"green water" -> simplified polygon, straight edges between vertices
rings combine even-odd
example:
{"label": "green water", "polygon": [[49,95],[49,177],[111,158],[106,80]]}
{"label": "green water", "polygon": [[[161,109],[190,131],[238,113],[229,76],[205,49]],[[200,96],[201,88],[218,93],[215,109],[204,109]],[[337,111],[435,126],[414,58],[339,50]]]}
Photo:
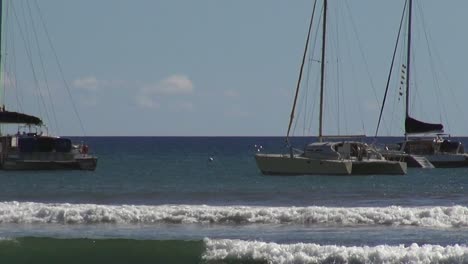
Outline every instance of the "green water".
{"label": "green water", "polygon": [[115,264],[120,263],[202,263],[201,257],[204,250],[204,246],[203,241],[169,241],[114,239],[97,240],[89,239],[63,239],[41,238],[30,238],[19,238],[12,240],[5,240],[0,243],[0,263],[66,263],[70,264],[77,263],[85,263],[89,264],[96,263],[111,263]]}

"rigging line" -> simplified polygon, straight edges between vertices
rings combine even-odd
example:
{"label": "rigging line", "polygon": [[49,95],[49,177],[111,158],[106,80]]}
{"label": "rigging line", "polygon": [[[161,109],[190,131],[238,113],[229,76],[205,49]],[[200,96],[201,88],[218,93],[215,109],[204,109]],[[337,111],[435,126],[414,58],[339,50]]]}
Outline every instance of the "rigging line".
{"label": "rigging line", "polygon": [[[314,58],[316,49],[317,37],[319,31],[318,28],[319,25],[317,25],[317,29],[315,30],[315,34],[310,48],[308,62],[308,69],[306,77],[306,81],[305,85],[306,89],[306,97],[307,101],[305,102],[309,102],[308,101],[310,86],[310,78],[313,66],[317,62]],[[310,136],[311,132],[312,118],[310,117],[313,117],[316,100],[312,100],[312,107],[310,108],[307,107],[308,104],[306,104],[304,119],[304,127]],[[314,89],[312,94],[312,98],[315,98],[317,90],[318,89]],[[322,20],[321,19],[322,14],[320,12],[320,16],[318,21]],[[311,123],[308,123],[308,119],[309,121]]]}
{"label": "rigging line", "polygon": [[[401,90],[403,86],[402,81],[404,84],[404,80],[399,76],[401,76],[402,72],[401,71],[402,67],[401,65],[405,65],[402,62],[399,69],[398,75],[400,78],[398,80],[398,84],[401,88],[398,90],[394,91],[393,96],[394,94],[393,98],[397,98],[396,100],[394,99],[393,101],[391,117],[390,124],[394,124],[395,117],[398,120],[405,120],[404,113],[402,114],[403,118],[399,117],[398,115],[399,113],[395,110],[397,109],[396,105],[402,103],[402,95],[400,95],[400,90],[402,94],[404,90]],[[403,62],[406,58],[403,50],[400,50],[399,61]],[[403,131],[405,131],[405,127],[400,126],[406,122],[398,122],[399,126],[398,128]],[[403,38],[402,47],[406,47],[407,42],[406,38]],[[393,126],[390,126],[390,129],[389,134],[392,135],[393,131]],[[403,34],[401,35],[406,35],[407,29],[403,27]],[[404,109],[404,104],[403,107],[399,106],[398,109]],[[405,24],[405,22],[402,23]]]}
{"label": "rigging line", "polygon": [[312,12],[307,38],[302,61],[298,80],[296,90],[296,92],[290,117],[287,134],[286,137],[286,142],[288,146],[289,144],[289,136],[292,123],[294,119],[294,114],[296,106],[299,91],[301,82],[302,75],[308,48],[311,30],[312,28],[313,20],[315,13],[315,9],[317,1],[318,0],[315,0]]}
{"label": "rigging line", "polygon": [[305,112],[303,116],[303,136],[306,136],[307,126],[308,108],[309,87],[309,83],[310,73],[312,65],[312,61],[310,58],[310,54],[312,53],[309,53],[309,59],[307,65],[307,72],[305,86],[305,95],[304,97],[305,101],[304,110]]}
{"label": "rigging line", "polygon": [[[11,68],[10,64],[5,63],[8,61],[6,51],[8,51],[10,47],[9,46],[9,42],[7,38],[5,37],[1,46],[4,47],[5,52],[3,55],[2,53],[4,62],[2,66],[2,82],[3,92],[2,101],[2,105],[5,106],[7,99],[7,89],[11,89],[11,77],[10,71],[11,73]],[[8,11],[5,12],[5,17],[4,28],[2,28],[5,36],[8,36],[9,32],[5,29],[8,29]]]}
{"label": "rigging line", "polygon": [[34,25],[33,17],[31,9],[31,8],[28,1],[27,3],[28,11],[29,11],[29,15],[31,19],[31,24],[36,42],[36,46],[38,51],[39,60],[41,64],[42,72],[44,76],[44,80],[49,98],[51,106],[55,125],[55,129],[58,134],[60,134],[59,131],[56,113],[55,108],[50,89],[43,59],[42,55],[42,51],[39,44],[39,39],[37,33],[36,28]]}
{"label": "rigging line", "polygon": [[429,37],[430,37],[427,31],[427,28],[424,16],[424,14],[422,11],[421,5],[417,1],[418,10],[420,13],[422,24],[423,24],[424,34],[429,55],[432,74],[436,89],[435,90],[435,96],[437,100],[437,102],[439,106],[442,110],[446,120],[447,126],[450,129],[449,119],[448,118],[447,111],[443,103],[441,103],[440,99],[443,95],[443,93],[441,93],[440,84],[438,76],[438,72],[436,70],[433,62],[433,58],[431,46],[429,44]]}
{"label": "rigging line", "polygon": [[[336,72],[333,72],[335,63],[335,58],[338,55],[335,52],[337,48],[336,41],[334,37],[333,26],[330,20],[328,30],[328,43],[330,44],[327,46],[331,48],[327,51],[328,59],[324,61],[326,61],[328,67],[326,77],[325,81],[327,82],[327,88],[324,92],[331,96],[324,96],[325,103],[325,110],[327,111],[323,111],[328,114],[326,119],[330,121],[329,123],[333,124],[336,122],[339,115],[336,111],[338,109],[335,107],[337,104],[336,99],[334,102],[335,97],[330,95],[336,95],[336,89],[332,89],[338,87],[337,82],[338,78],[337,78]],[[331,21],[335,21],[338,19],[334,19]],[[331,131],[330,127],[328,131]],[[331,14],[331,7],[330,12]]]}
{"label": "rigging line", "polygon": [[[18,23],[20,30],[21,36],[25,45],[25,49],[29,62],[33,76],[34,82],[35,87],[39,96],[36,96],[37,102],[38,111],[41,117],[43,115],[43,110],[45,114],[46,122],[49,122],[50,120],[45,102],[43,98],[42,90],[41,90],[38,76],[36,72],[36,68],[33,63],[35,63],[31,46],[32,46],[31,42],[30,35],[27,18],[24,6],[24,2],[21,2],[20,8],[21,14],[21,18],[23,18],[22,22],[24,27],[24,34],[21,28],[20,22]],[[15,13],[16,16],[19,13]],[[16,19],[19,21],[19,18]]]}
{"label": "rigging line", "polygon": [[[405,128],[406,108],[406,96],[405,92],[401,91],[405,97],[404,98],[405,99],[398,102],[399,103],[401,102],[404,106],[400,109],[404,109],[402,114],[403,118],[396,116],[397,119],[402,120],[403,120],[403,122],[399,122],[400,126],[400,128],[403,132],[404,135],[406,132]],[[408,45],[408,40],[407,38],[403,38],[403,48],[400,55],[400,60],[402,65],[405,65],[406,69],[405,70],[405,74],[408,68],[405,61],[406,61],[407,54],[405,54],[405,49]],[[403,81],[404,85],[404,90],[406,90],[406,74],[405,76],[404,74],[404,80],[400,79],[399,81]],[[405,37],[408,33],[408,27],[405,27],[404,30],[403,34]],[[406,23],[408,23],[409,18],[406,15],[405,22]],[[392,118],[393,119],[395,118],[395,114]],[[401,96],[400,99],[403,99]],[[392,119],[392,123],[393,125],[393,121]]]}
{"label": "rigging line", "polygon": [[[420,91],[420,87],[418,82],[416,81],[414,81],[414,92],[412,96],[412,100],[411,105],[412,109],[416,109],[416,105],[418,107],[420,107],[416,110],[420,111],[417,113],[424,113],[423,109],[422,108],[422,103],[417,103],[417,100],[423,97],[421,96]],[[418,75],[419,74],[417,66],[416,68],[415,66],[413,72],[414,78],[412,79],[417,80],[419,80]],[[414,65],[418,65],[419,61],[416,61],[414,54],[414,52],[413,51],[412,60]]]}
{"label": "rigging line", "polygon": [[[340,88],[341,88],[340,84],[340,80],[339,61],[340,54],[339,52],[340,48],[339,41],[339,33],[338,28],[339,24],[338,22],[335,24],[336,30],[336,52],[337,56],[336,65],[337,87],[336,91],[337,93],[337,113],[338,111],[337,118],[337,123],[338,133],[336,134],[340,135],[340,120],[341,122],[340,115]],[[337,19],[336,20],[337,22],[339,17],[337,8],[335,8],[335,15]]]}
{"label": "rigging line", "polygon": [[[311,60],[311,62],[317,62],[319,61],[313,59],[317,50],[317,45],[320,23],[317,23],[314,37],[313,48],[309,56]],[[308,129],[309,133],[311,134],[312,129],[312,125],[315,113],[317,102],[317,100],[312,100],[313,104],[312,102],[311,112],[308,119],[309,119],[308,124],[309,124]],[[314,75],[315,77],[314,87],[319,87],[319,75]],[[317,94],[319,91],[319,89],[314,89],[313,92],[312,98],[317,98]],[[320,21],[322,20],[323,12],[320,12],[319,19],[316,21]]]}
{"label": "rigging line", "polygon": [[14,79],[14,87],[16,98],[17,104],[21,113],[22,112],[24,111],[23,104],[23,96],[22,91],[19,86],[18,83],[18,77],[16,53],[15,42],[14,43],[15,37],[13,29],[10,34],[11,34],[11,38],[12,46],[11,44],[12,56],[12,65],[14,76],[12,73],[12,75]]}
{"label": "rigging line", "polygon": [[[307,68],[303,71],[308,74],[306,74],[306,82],[302,84],[305,89],[305,96],[302,98],[306,99],[299,102],[305,102],[305,106],[298,105],[298,108],[304,110],[304,117],[303,130],[307,130],[310,135],[311,129],[313,118],[314,109],[315,109],[316,100],[312,100],[312,117],[310,113],[309,115],[309,110],[307,106],[308,104],[309,91],[310,87],[309,84],[312,68],[312,62],[319,62],[313,59],[315,54],[317,41],[317,37],[319,32],[318,28],[321,24],[317,24],[317,28],[316,28],[314,37],[312,38],[312,42],[309,46]],[[302,111],[300,111],[297,116],[296,120],[295,120],[293,129],[292,134],[294,134],[299,122],[299,117]],[[315,89],[311,98],[315,98],[317,93],[317,89]],[[322,12],[321,12],[317,21],[321,21],[322,16]],[[309,123],[306,122],[309,121]]]}
{"label": "rigging line", "polygon": [[[39,86],[39,82],[37,76],[34,66],[30,46],[29,48],[30,43],[29,42],[26,38],[20,24],[17,13],[15,10],[14,6],[12,6],[13,12],[15,16],[16,21],[18,25],[21,38],[22,38],[24,43],[25,43],[25,48],[29,63],[30,64],[34,80],[35,81],[39,96],[38,100],[42,101],[44,109],[45,109],[45,113],[47,120],[50,120],[42,93]],[[40,109],[40,103],[39,106],[39,112],[41,112]]]}
{"label": "rigging line", "polygon": [[[309,123],[308,130],[311,135],[312,133],[312,126],[313,120],[315,116],[315,112],[317,105],[317,100],[313,100],[312,106],[311,109],[311,113],[309,116],[308,125]],[[319,78],[315,78],[314,81],[313,86],[315,87],[319,87]],[[319,91],[318,89],[314,89],[312,98],[317,98],[317,94]]]}
{"label": "rigging line", "polygon": [[8,28],[10,28],[9,24],[11,19],[11,8],[10,1],[6,3],[5,22],[5,35],[8,36],[5,40],[6,48],[5,50],[12,50],[4,55],[13,58],[7,61],[10,62],[4,66],[9,68],[7,74],[11,87],[14,92],[19,112],[23,112],[22,100],[22,96],[19,92],[18,80],[17,75],[16,53],[15,42],[15,34],[14,36],[15,31]]}
{"label": "rigging line", "polygon": [[[347,49],[346,50],[346,55],[348,56],[351,66],[351,73],[352,71],[351,77],[353,84],[358,84],[358,82],[356,78],[357,74],[356,71],[357,67],[355,67],[355,66],[352,59],[352,55],[350,55],[354,53],[351,52],[350,45],[345,45]],[[357,104],[358,115],[359,117],[364,117],[363,113],[362,108],[360,103]],[[357,98],[356,102],[360,102],[361,96],[359,90],[361,89],[356,89],[356,93],[352,93],[352,96],[357,96]],[[344,30],[345,43],[350,43],[349,39],[348,30]],[[362,129],[362,131],[365,135],[365,125],[363,119],[364,118],[360,118],[361,125]],[[347,127],[347,123],[345,123],[346,125]],[[347,134],[349,134],[347,130]]]}
{"label": "rigging line", "polygon": [[[437,60],[439,65],[442,65],[439,70],[442,76],[445,80],[447,83],[449,80],[449,78],[444,66],[445,64],[436,48],[434,51],[436,60]],[[454,104],[457,112],[461,113],[464,111],[462,107],[460,105],[458,99],[457,101],[458,98],[455,94],[453,89],[451,85],[448,85],[448,89],[450,93],[452,100],[452,101]],[[468,119],[466,115],[462,115],[465,122],[466,124],[468,121]]]}
{"label": "rigging line", "polygon": [[64,76],[63,70],[52,42],[48,31],[40,8],[37,2],[37,0],[34,1],[34,2],[38,11],[40,19],[47,37],[50,46],[52,50],[62,78],[68,94],[73,108],[79,122],[83,135],[83,136],[87,136],[81,119],[71,93],[70,88]]}
{"label": "rigging line", "polygon": [[[15,20],[18,27],[20,34],[21,32],[20,37],[23,41],[22,43],[24,47],[25,52],[29,62],[33,60],[28,57],[32,55],[30,46],[29,35],[27,31],[28,28],[27,25],[24,12],[24,3],[23,1],[18,4],[18,6],[21,10],[16,11],[15,6],[12,1],[12,7],[13,13],[16,19]],[[36,110],[39,114],[39,116],[43,116],[43,114],[41,104],[40,96],[34,96],[34,97],[37,101],[37,110]],[[30,85],[32,87],[37,89],[38,85],[38,81],[34,78],[35,81]],[[31,66],[30,66],[33,72],[34,72],[35,67]],[[23,28],[26,32],[27,33],[23,33]],[[23,18],[23,20],[20,20],[19,17]],[[19,14],[20,11],[22,11],[22,14]],[[22,27],[22,22],[24,26],[25,27]],[[35,75],[32,76],[35,77]]]}
{"label": "rigging line", "polygon": [[[2,39],[3,23],[3,3],[4,2],[0,1],[0,90],[0,94],[3,107],[5,104],[5,94],[6,94],[5,90],[5,85],[2,66],[5,66],[6,69],[6,65],[3,65],[4,58],[2,50],[4,40]],[[0,135],[1,133],[2,128],[0,125]]]}
{"label": "rigging line", "polygon": [[362,46],[363,46],[358,33],[356,25],[354,21],[350,7],[348,3],[348,1],[345,1],[346,6],[348,10],[348,14],[350,18],[354,33],[355,34],[357,39],[360,52],[364,62],[365,66],[369,79],[373,92],[376,101],[379,107],[380,105],[380,104],[372,77],[369,68]]}
{"label": "rigging line", "polygon": [[[451,102],[454,103],[456,110],[456,112],[461,113],[463,113],[464,110],[463,109],[460,105],[458,100],[456,100],[460,98],[456,96],[453,89],[451,85],[449,85],[447,86],[450,93],[452,99]],[[435,55],[437,61],[438,59],[438,64],[441,65],[440,70],[442,77],[443,78],[445,79],[445,82],[448,82],[449,80],[447,72],[444,71],[445,67],[442,65],[444,65],[444,61],[441,59],[440,55],[437,51],[437,49],[434,51]],[[463,119],[464,119],[465,123],[468,123],[468,119],[466,115],[462,115]]]}
{"label": "rigging line", "polygon": [[382,103],[380,113],[376,130],[375,135],[375,137],[377,137],[384,108],[389,88],[392,73],[396,55],[398,48],[399,41],[403,24],[405,12],[406,10],[407,0],[405,2],[405,4],[403,10],[399,28],[397,36],[397,38],[393,54],[390,68],[388,76],[387,81],[386,87]]}
{"label": "rigging line", "polygon": [[[350,111],[346,111],[349,107],[347,103],[347,100],[343,99],[347,96],[346,91],[347,91],[344,87],[339,85],[339,81],[338,83],[338,87],[340,87],[341,95],[342,108],[345,114]],[[347,33],[348,32],[347,28],[347,24],[342,20],[338,20],[337,18],[337,21],[339,21],[344,24],[340,25],[343,29],[344,34],[340,35],[343,37],[344,35],[344,43],[349,43],[349,37]],[[345,134],[350,134],[349,131],[348,124],[347,120],[348,120],[347,116],[341,119],[343,120]],[[340,13],[336,15],[338,17],[336,18],[345,17],[344,12],[344,8],[339,8],[341,9],[337,9]],[[347,47],[348,48],[343,50],[345,55],[343,55],[343,56],[347,55],[346,51],[350,52],[348,45],[343,45]],[[339,39],[338,34],[338,23],[340,22],[337,22],[337,39]],[[338,96],[338,102],[340,105],[340,99]],[[350,57],[350,61],[352,65],[352,61]],[[341,126],[340,124],[340,129],[338,130],[341,130]],[[337,64],[337,68],[338,70],[338,66]],[[340,80],[340,78],[337,79]]]}
{"label": "rigging line", "polygon": [[[438,61],[438,64],[442,65],[439,69],[439,71],[444,79],[445,79],[447,83],[449,80],[449,78],[447,72],[445,71],[446,67],[444,67],[445,64],[436,48],[437,47],[433,48],[436,60]],[[460,105],[457,99],[458,99],[453,90],[451,85],[447,85],[448,89],[453,99],[452,101],[455,105],[457,112],[463,113],[463,109]],[[462,115],[466,123],[468,120],[466,115]]]}

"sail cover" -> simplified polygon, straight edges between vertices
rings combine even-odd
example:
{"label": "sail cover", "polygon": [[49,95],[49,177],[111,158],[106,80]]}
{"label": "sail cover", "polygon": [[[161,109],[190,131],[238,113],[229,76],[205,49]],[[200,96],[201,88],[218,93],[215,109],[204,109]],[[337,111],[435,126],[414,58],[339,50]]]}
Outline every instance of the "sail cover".
{"label": "sail cover", "polygon": [[6,111],[0,111],[0,123],[22,124],[41,125],[43,121],[39,118],[34,116],[16,112]]}
{"label": "sail cover", "polygon": [[441,124],[436,124],[426,123],[407,116],[405,122],[405,130],[407,134],[415,133],[428,133],[432,132],[435,133],[439,133],[443,132],[443,125]]}

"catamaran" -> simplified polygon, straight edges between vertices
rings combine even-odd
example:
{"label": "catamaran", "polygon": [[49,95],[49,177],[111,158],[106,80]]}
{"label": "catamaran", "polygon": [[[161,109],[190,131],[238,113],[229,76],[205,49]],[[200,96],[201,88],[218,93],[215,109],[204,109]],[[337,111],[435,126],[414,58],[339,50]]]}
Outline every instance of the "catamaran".
{"label": "catamaran", "polygon": [[[270,175],[343,175],[388,174],[399,175],[406,174],[406,163],[399,161],[391,161],[384,158],[381,154],[368,144],[362,142],[346,140],[330,141],[324,141],[331,138],[323,135],[323,120],[324,102],[326,51],[327,9],[327,0],[323,0],[323,4],[321,69],[320,80],[320,96],[319,129],[318,142],[309,143],[303,150],[298,150],[293,148],[290,143],[290,134],[292,125],[294,118],[304,65],[306,59],[317,0],[315,1],[310,22],[306,43],[292,108],[286,137],[286,141],[289,148],[289,153],[278,154],[258,153],[255,156],[258,167],[263,174]],[[347,137],[339,137],[343,139]]]}
{"label": "catamaran", "polygon": [[376,134],[377,135],[385,103],[394,62],[405,14],[407,15],[407,30],[406,63],[401,67],[402,77],[401,84],[405,84],[405,140],[396,144],[389,145],[382,152],[384,156],[390,159],[407,161],[409,167],[434,167],[439,168],[444,167],[448,168],[457,167],[468,167],[468,154],[466,154],[462,143],[447,138],[442,124],[426,123],[411,117],[410,113],[411,69],[412,25],[412,14],[413,0],[408,0],[405,6],[400,24],[400,29],[398,34],[388,79],[387,86],[377,127]]}

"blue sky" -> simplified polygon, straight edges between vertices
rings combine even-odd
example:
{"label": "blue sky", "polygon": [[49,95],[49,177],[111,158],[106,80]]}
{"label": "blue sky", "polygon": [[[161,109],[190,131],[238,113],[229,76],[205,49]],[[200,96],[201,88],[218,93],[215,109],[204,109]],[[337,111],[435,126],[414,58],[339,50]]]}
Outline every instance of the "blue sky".
{"label": "blue sky", "polygon": [[[193,1],[171,0],[79,0],[40,0],[39,4],[87,135],[142,136],[166,136],[237,135],[280,136],[285,134],[313,1],[309,0],[283,1],[278,0],[232,1],[208,0]],[[373,134],[378,116],[378,104],[383,95],[388,70],[404,1],[366,0],[340,1],[329,0],[329,50],[327,79],[328,95],[326,102],[325,134]],[[442,121],[446,126],[446,131],[455,135],[467,135],[468,123],[464,113],[468,83],[466,69],[468,38],[465,27],[468,2],[460,0],[449,0],[448,4],[433,0],[415,0],[416,17],[414,38],[415,68],[414,84],[418,89],[412,104],[415,117],[432,122]],[[31,113],[43,113],[42,117],[56,133],[67,135],[82,135],[81,130],[44,34],[38,30],[50,93],[54,104],[56,124],[50,106],[48,119],[38,97],[40,92],[49,107],[44,81],[39,81],[40,90],[35,90],[27,57],[16,29],[16,41],[7,49],[7,66],[13,58],[11,46],[15,45],[16,69],[7,72],[7,82],[15,79],[22,88],[23,111]],[[385,120],[381,135],[402,135],[401,104],[394,95],[386,111]],[[299,119],[306,117],[306,125],[298,123],[294,134],[317,134],[317,111],[302,110]],[[313,105],[318,73],[316,65],[311,63],[309,101],[300,105]],[[17,92],[7,84],[6,103],[9,109],[18,110]],[[18,17],[27,7],[27,0],[14,2]],[[429,34],[431,54],[427,53],[425,34]],[[398,80],[390,87],[396,95],[398,88]],[[438,88],[433,89],[434,82],[438,82]],[[419,11],[424,15],[424,26]]]}

